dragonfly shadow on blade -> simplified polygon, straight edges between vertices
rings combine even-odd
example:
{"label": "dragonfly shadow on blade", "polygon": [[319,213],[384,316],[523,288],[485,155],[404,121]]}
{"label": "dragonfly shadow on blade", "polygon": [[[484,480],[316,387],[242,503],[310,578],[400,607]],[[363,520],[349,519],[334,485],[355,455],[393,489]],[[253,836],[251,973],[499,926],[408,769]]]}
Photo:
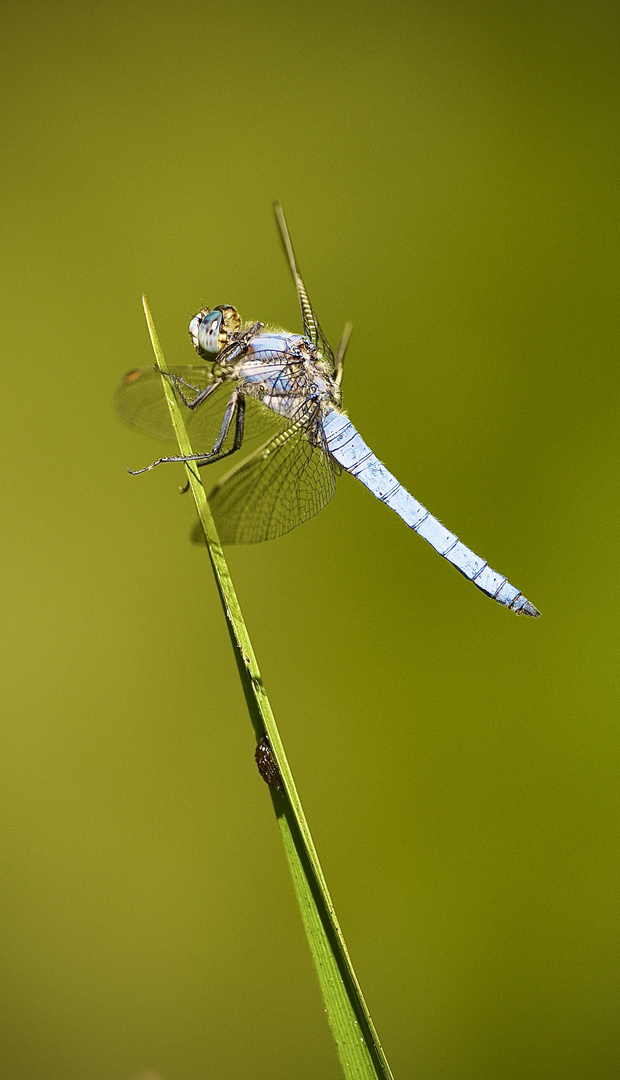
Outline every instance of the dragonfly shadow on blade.
{"label": "dragonfly shadow on blade", "polygon": [[[241,450],[246,441],[262,435],[269,437],[218,481],[208,497],[222,543],[254,543],[281,536],[318,513],[332,499],[339,467],[351,473],[481,591],[516,613],[536,617],[540,612],[502,575],[495,572],[429,513],[378,460],[341,409],[341,385],[344,359],[351,331],[348,323],[335,355],[320,326],[301,276],[281,206],[275,203],[276,220],[301,308],[303,335],[257,322],[243,322],[235,309],[228,305],[202,309],[190,322],[190,338],[203,364],[170,369],[170,378],[180,402],[193,446],[205,447],[189,457],[175,455],[159,459],[139,472],[170,462],[196,462],[199,469]],[[166,439],[173,435],[158,369],[138,369],[126,375],[115,399],[120,417],[141,430]],[[203,540],[195,529],[193,539]]]}

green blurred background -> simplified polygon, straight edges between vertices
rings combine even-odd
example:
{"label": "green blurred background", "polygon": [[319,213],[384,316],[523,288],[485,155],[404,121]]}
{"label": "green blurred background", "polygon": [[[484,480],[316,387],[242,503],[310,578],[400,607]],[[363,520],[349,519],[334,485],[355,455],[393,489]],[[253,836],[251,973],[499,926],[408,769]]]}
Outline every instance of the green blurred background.
{"label": "green blurred background", "polygon": [[620,1072],[617,659],[617,496],[618,6],[611,3],[248,3],[46,3],[4,6],[1,34],[2,547],[1,957],[2,1080],[132,1080],[148,1067],[165,1080],[335,1080],[340,1075],[294,901],[267,790],[254,768],[252,734],[205,552],[187,544],[193,505],[177,495],[177,467],[133,479],[126,474],[161,453],[160,445],[118,424],[110,404],[123,371],[152,361],[139,295],[147,291],[169,363],[192,363],[186,323],[201,304],[234,303],[244,315],[300,328],[297,304],[273,224],[271,200],[282,199],[307,283],[325,330],[336,341],[347,317],[355,326],[345,377],[345,405],[367,441],[407,488],[541,607],[541,621],[518,620],[481,595],[346,475],[326,512],[280,542],[228,552],[238,592],[358,974],[397,1079],[616,1078]]}

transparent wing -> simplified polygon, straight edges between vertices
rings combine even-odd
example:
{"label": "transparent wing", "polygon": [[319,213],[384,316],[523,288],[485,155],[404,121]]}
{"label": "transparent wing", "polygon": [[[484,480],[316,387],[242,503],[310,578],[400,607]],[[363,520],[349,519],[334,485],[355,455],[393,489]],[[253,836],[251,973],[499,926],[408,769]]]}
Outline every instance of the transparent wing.
{"label": "transparent wing", "polygon": [[335,368],[334,354],[328,342],[323,333],[311,303],[298,267],[283,210],[279,202],[274,202],[274,208],[277,222],[286,255],[297,291],[300,304],[305,335],[309,338],[332,368]]}
{"label": "transparent wing", "polygon": [[[256,543],[284,535],[322,510],[333,496],[336,484],[335,473],[318,419],[318,411],[310,419],[306,410],[284,431],[261,446],[219,481],[208,497],[222,543]],[[199,542],[204,541],[199,524],[192,533],[192,539]]]}
{"label": "transparent wing", "polygon": [[[125,375],[115,394],[115,408],[121,419],[130,425],[144,432],[167,441],[176,441],[163,389],[161,374],[153,367],[134,369]],[[210,449],[216,439],[233,385],[225,383],[194,410],[186,408],[177,396],[190,439],[195,450]],[[279,417],[254,399],[246,399],[246,438],[263,434],[281,422]],[[205,366],[188,365],[170,368],[171,372],[199,391],[215,382],[210,369]],[[188,388],[185,392],[188,398],[194,397]]]}

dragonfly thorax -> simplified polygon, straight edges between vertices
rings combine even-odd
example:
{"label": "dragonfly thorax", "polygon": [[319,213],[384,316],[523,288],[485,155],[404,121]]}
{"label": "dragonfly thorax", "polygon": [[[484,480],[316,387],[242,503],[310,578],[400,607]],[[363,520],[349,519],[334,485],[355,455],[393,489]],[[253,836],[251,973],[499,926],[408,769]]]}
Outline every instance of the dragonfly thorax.
{"label": "dragonfly thorax", "polygon": [[213,309],[203,308],[191,321],[189,327],[189,333],[194,347],[203,359],[210,359],[219,353],[224,347],[230,343],[234,336],[241,329],[242,321],[236,309],[226,304]]}

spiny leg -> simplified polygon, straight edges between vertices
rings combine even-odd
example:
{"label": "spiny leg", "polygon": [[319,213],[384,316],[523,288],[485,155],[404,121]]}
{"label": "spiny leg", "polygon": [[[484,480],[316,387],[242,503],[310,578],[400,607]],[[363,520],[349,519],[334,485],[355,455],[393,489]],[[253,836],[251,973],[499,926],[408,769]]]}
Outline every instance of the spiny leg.
{"label": "spiny leg", "polygon": [[264,327],[264,323],[260,322],[255,322],[222,349],[217,358],[217,362],[227,364],[237,359],[242,353],[246,351],[248,345],[252,338],[258,334]]}
{"label": "spiny leg", "polygon": [[211,464],[216,460],[221,460],[239,450],[243,444],[244,436],[245,415],[246,405],[245,397],[239,390],[235,390],[236,398],[236,415],[235,432],[232,445],[228,451],[220,452],[231,425],[232,419],[232,414],[231,416],[224,436],[221,440],[221,432],[215,445],[220,444],[217,456],[207,460],[203,460],[198,463],[198,468]]}
{"label": "spiny leg", "polygon": [[[240,448],[243,440],[245,408],[245,400],[240,391],[236,388],[231,395],[225,412],[220,431],[212,449],[210,452],[187,455],[164,456],[141,470],[127,470],[134,476],[151,470],[160,464],[169,462],[184,463],[192,461],[200,462],[200,466],[213,463],[226,457]],[[236,426],[233,447],[226,451],[221,451],[226,439],[236,415]]]}
{"label": "spiny leg", "polygon": [[[164,375],[170,380],[183,403],[188,408],[193,410],[201,404],[217,389],[222,385],[224,380],[222,378],[218,378],[211,384],[201,390],[193,386],[181,377],[169,372],[165,372]],[[189,389],[194,390],[197,396],[191,400],[187,398],[181,389],[179,384],[182,384]]]}
{"label": "spiny leg", "polygon": [[[245,398],[242,394],[238,393],[238,406],[236,414],[236,424],[233,445],[229,450],[215,458],[211,458],[199,462],[197,467],[200,468],[213,463],[217,460],[221,460],[225,457],[237,451],[242,446],[244,437],[244,431],[245,411],[246,407]],[[179,494],[186,494],[190,486],[189,480],[179,490]]]}
{"label": "spiny leg", "polygon": [[[239,393],[238,396],[238,407],[236,413],[236,420],[235,433],[232,447],[227,451],[209,459],[198,462],[198,468],[211,464],[226,457],[240,449],[243,443],[244,435],[245,410],[246,408],[245,397]],[[189,480],[179,490],[179,494],[185,494],[189,489],[190,485]]]}
{"label": "spiny leg", "polygon": [[156,365],[154,365],[154,370],[160,373],[166,378],[175,386],[183,385],[194,392],[196,394],[200,393],[200,388],[195,386],[179,375],[175,373],[167,371],[163,371]]}

